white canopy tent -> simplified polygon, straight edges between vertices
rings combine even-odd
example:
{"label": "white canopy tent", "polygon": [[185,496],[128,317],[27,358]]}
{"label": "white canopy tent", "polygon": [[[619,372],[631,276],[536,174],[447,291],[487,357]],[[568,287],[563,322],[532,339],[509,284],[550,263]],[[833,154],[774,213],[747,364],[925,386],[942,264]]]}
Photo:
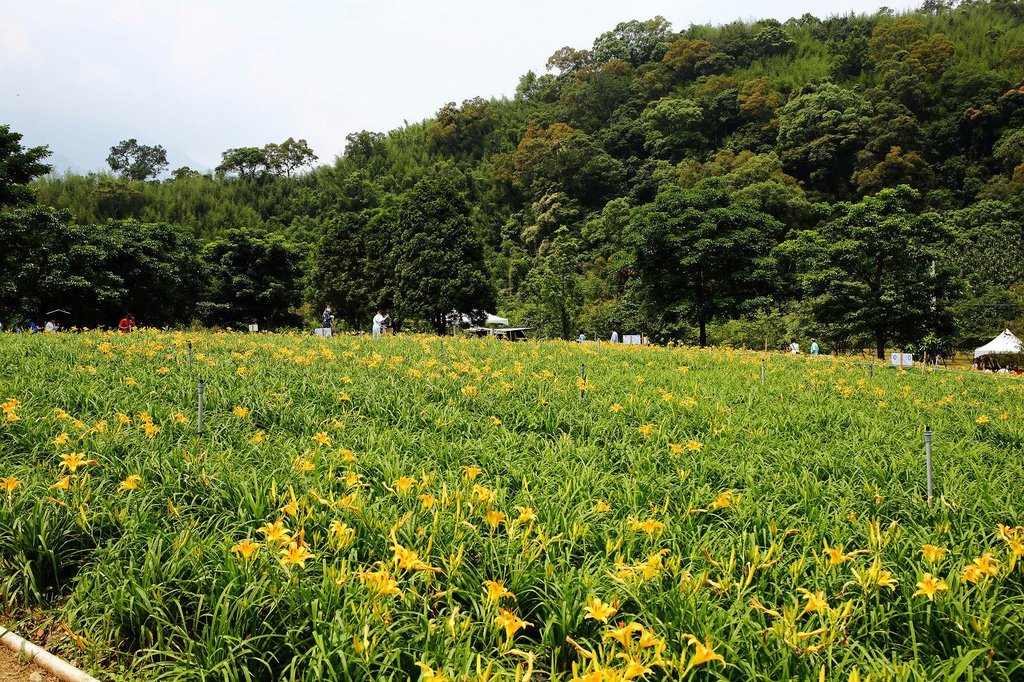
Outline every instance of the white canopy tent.
{"label": "white canopy tent", "polygon": [[487,312],[486,317],[485,325],[502,325],[506,326],[509,325],[509,320],[505,318],[502,318]]}
{"label": "white canopy tent", "polygon": [[480,311],[472,315],[467,313],[462,313],[457,311],[453,311],[448,314],[448,323],[454,326],[466,326],[474,324],[474,318],[479,321],[482,313],[484,325],[500,325],[509,326],[509,320],[492,314],[485,311]]}
{"label": "white canopy tent", "polygon": [[987,344],[975,349],[974,354],[975,359],[990,355],[1009,354],[1015,354],[1024,353],[1024,346],[1017,336],[1007,329]]}

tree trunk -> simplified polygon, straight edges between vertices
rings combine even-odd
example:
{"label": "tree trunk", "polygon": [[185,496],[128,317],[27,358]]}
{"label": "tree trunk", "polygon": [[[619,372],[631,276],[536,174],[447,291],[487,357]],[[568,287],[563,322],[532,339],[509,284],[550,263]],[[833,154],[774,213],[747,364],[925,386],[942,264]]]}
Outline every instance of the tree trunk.
{"label": "tree trunk", "polygon": [[707,345],[706,328],[706,319],[703,315],[699,317],[699,346],[703,348]]}
{"label": "tree trunk", "polygon": [[876,332],[876,344],[877,358],[880,360],[884,360],[885,346],[885,339],[884,335],[880,332]]}

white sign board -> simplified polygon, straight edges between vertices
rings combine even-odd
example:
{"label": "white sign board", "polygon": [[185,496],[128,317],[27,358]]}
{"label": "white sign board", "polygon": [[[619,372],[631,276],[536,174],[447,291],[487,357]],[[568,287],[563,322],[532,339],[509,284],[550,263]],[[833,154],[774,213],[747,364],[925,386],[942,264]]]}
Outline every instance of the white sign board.
{"label": "white sign board", "polygon": [[248,327],[249,332],[253,333],[257,333],[259,331],[259,327],[258,324],[249,324]]}
{"label": "white sign board", "polygon": [[913,366],[913,355],[909,353],[891,353],[891,365],[901,367],[909,367]]}
{"label": "white sign board", "polygon": [[332,329],[328,327],[326,328],[315,328],[314,332],[316,336],[327,337],[332,337]]}
{"label": "white sign board", "polygon": [[643,341],[642,335],[623,335],[622,339],[622,343],[626,345],[642,345]]}

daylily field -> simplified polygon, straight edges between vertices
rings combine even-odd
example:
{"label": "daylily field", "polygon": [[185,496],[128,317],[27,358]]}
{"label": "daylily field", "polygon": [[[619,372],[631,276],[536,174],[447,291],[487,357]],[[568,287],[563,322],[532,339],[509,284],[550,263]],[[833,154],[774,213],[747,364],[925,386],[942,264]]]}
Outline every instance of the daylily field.
{"label": "daylily field", "polygon": [[[820,359],[768,357],[765,385],[760,378],[762,355],[721,350],[465,340],[419,336],[387,338],[144,332],[127,336],[92,334],[0,337],[0,623],[30,637],[42,619],[65,634],[47,643],[101,679],[262,680],[888,680],[1024,680],[1024,382],[992,376],[869,368]],[[933,431],[935,503],[927,505],[924,425]],[[203,433],[197,433],[197,384],[205,380]]]}

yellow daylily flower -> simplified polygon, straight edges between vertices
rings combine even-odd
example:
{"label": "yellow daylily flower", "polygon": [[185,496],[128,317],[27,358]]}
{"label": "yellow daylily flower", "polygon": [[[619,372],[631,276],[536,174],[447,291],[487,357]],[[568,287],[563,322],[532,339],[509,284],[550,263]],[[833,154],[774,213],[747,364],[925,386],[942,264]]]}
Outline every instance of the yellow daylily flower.
{"label": "yellow daylily flower", "polygon": [[595,596],[588,596],[586,605],[584,609],[586,612],[585,618],[596,620],[606,624],[609,618],[617,613],[618,609],[618,600],[616,599],[610,604],[606,604],[599,598]]}
{"label": "yellow daylily flower", "polygon": [[926,596],[930,601],[934,601],[935,594],[940,591],[948,590],[948,586],[945,581],[940,578],[933,577],[931,573],[925,572],[921,581],[917,583],[918,590],[913,593],[912,597],[922,596]]}
{"label": "yellow daylily flower", "polygon": [[124,479],[119,485],[117,490],[120,492],[128,491],[137,489],[142,484],[142,479],[140,475],[133,474]]}
{"label": "yellow daylily flower", "polygon": [[283,566],[296,565],[303,567],[305,562],[316,557],[303,546],[298,545],[295,541],[291,541],[287,548],[281,550],[282,555],[279,561]]}
{"label": "yellow daylily flower", "polygon": [[522,619],[510,611],[502,608],[494,619],[494,624],[504,629],[507,640],[512,640],[516,632],[531,625],[531,623]]}
{"label": "yellow daylily flower", "polygon": [[716,661],[721,662],[724,668],[726,665],[724,657],[716,653],[710,639],[705,639],[705,643],[701,643],[697,638],[692,635],[684,635],[695,648],[694,654],[691,656],[684,673],[684,675],[696,666]]}
{"label": "yellow daylily flower", "polygon": [[482,584],[485,590],[484,595],[487,601],[496,604],[503,598],[508,597],[515,601],[516,599],[515,595],[505,588],[503,581],[486,580]]}
{"label": "yellow daylily flower", "polygon": [[231,552],[242,557],[243,559],[248,560],[257,554],[262,545],[254,542],[249,539],[245,539],[232,546]]}

